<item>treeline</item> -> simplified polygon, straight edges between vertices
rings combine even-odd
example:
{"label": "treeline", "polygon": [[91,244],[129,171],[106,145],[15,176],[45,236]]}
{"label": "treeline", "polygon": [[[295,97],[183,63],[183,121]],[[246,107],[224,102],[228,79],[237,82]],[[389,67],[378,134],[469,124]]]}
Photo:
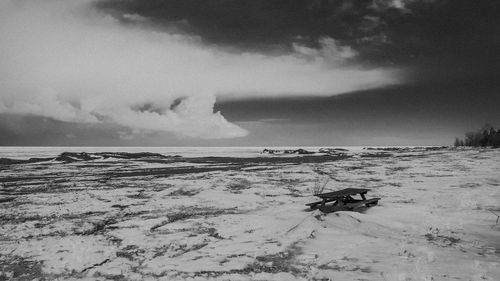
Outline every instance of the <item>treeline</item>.
{"label": "treeline", "polygon": [[484,147],[493,147],[497,148],[500,147],[500,130],[495,130],[491,125],[485,125],[482,129],[476,132],[470,132],[465,134],[465,139],[456,138],[454,144],[456,146],[461,146]]}

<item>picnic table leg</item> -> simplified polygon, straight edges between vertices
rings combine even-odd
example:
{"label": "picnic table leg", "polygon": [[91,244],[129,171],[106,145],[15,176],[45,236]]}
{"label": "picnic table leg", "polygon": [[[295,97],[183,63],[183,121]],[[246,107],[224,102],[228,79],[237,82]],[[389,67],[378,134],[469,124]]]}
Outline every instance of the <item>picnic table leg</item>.
{"label": "picnic table leg", "polygon": [[322,200],[321,206],[324,206],[326,203],[327,199],[325,198],[323,198],[323,202]]}
{"label": "picnic table leg", "polygon": [[366,200],[365,194],[363,193],[361,193],[361,196],[363,200]]}

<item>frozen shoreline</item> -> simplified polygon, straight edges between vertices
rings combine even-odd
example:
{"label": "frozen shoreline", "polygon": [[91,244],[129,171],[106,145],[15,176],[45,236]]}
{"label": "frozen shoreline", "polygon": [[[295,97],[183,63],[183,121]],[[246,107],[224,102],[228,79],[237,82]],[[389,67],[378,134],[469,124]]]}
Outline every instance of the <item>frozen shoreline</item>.
{"label": "frozen shoreline", "polygon": [[[156,153],[166,155],[179,155],[183,157],[250,157],[262,156],[262,151],[266,149],[281,150],[289,150],[302,149],[310,151],[317,151],[323,148],[332,148],[331,146],[324,146],[308,146],[286,147],[270,147],[268,146],[258,147],[169,147],[79,147],[53,146],[49,147],[27,146],[29,147],[6,146],[0,146],[0,158],[7,158],[23,160],[34,158],[56,157],[64,152],[77,153],[83,152],[90,153],[101,153],[106,152],[115,153],[119,152],[132,153],[139,153],[143,152]],[[384,146],[367,147],[363,146],[335,146],[334,148],[343,149],[353,152],[360,152],[368,148],[384,148]],[[423,146],[420,148],[431,147],[433,146]],[[406,147],[404,146],[391,146],[394,147]]]}
{"label": "frozen shoreline", "polygon": [[[500,226],[495,224],[496,217],[491,212],[500,213],[500,151],[485,149],[443,149],[428,151],[390,151],[382,158],[373,153],[365,156],[317,161],[262,161],[238,166],[224,158],[214,161],[189,160],[180,162],[138,161],[119,159],[65,163],[39,163],[1,166],[2,197],[10,199],[0,203],[0,276],[10,278],[82,279],[92,280],[109,278],[135,280],[326,280],[330,278],[336,280],[496,280],[500,274]],[[318,211],[308,212],[304,204],[315,200],[311,192],[317,179],[328,179],[327,191],[352,187],[372,189],[368,195],[382,198],[379,205],[361,213],[343,212],[324,215]],[[144,171],[127,177],[118,177],[118,171]],[[177,168],[185,169],[183,173],[168,173]]]}

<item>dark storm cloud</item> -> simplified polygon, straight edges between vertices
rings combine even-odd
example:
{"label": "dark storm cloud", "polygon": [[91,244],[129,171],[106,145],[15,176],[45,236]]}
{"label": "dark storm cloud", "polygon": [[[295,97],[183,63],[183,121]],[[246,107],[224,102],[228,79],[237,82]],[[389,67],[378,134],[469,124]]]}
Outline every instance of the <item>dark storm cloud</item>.
{"label": "dark storm cloud", "polygon": [[117,128],[108,124],[86,124],[58,121],[51,118],[43,118],[36,116],[28,116],[16,114],[0,114],[0,145],[5,146],[14,146],[19,145],[23,146],[42,145],[63,145],[67,146],[72,145],[96,145],[94,146],[108,145],[112,142],[121,142],[120,133],[124,134],[129,129],[125,128]]}
{"label": "dark storm cloud", "polygon": [[130,22],[130,15],[136,15],[154,25],[166,27],[170,31],[174,30],[186,32],[198,35],[207,42],[248,49],[282,50],[291,50],[293,41],[313,47],[318,47],[318,39],[324,37],[331,37],[353,45],[376,45],[385,41],[383,28],[386,15],[400,15],[406,12],[395,7],[386,1],[363,1],[283,0],[168,0],[136,1],[104,0],[97,3],[98,7],[113,14],[125,22]]}
{"label": "dark storm cloud", "polygon": [[99,7],[126,20],[132,15],[140,16],[154,25],[173,28],[198,35],[207,42],[245,49],[291,50],[295,42],[315,47],[321,37],[329,37],[355,49],[366,63],[376,63],[417,64],[434,60],[450,62],[456,59],[463,61],[473,61],[477,58],[500,57],[493,51],[499,46],[500,22],[500,2],[493,0],[468,1],[462,0],[308,0],[154,0],[147,1],[131,0],[103,0],[98,3]]}
{"label": "dark storm cloud", "polygon": [[268,99],[254,99],[242,101],[229,101],[217,104],[216,108],[225,112],[227,118],[252,132],[254,137],[263,145],[267,143],[277,145],[282,141],[285,143],[292,142],[296,144],[323,145],[449,145],[455,136],[461,136],[466,132],[475,130],[487,122],[496,126],[500,126],[500,116],[498,108],[500,101],[500,95],[488,85],[479,85],[464,82],[435,85],[407,85],[363,91],[330,97],[312,97]]}
{"label": "dark storm cloud", "polygon": [[[500,123],[500,115],[497,110],[500,103],[500,96],[486,86],[482,87],[465,83],[454,84],[442,85],[442,87],[415,85],[407,85],[363,91],[330,97],[308,97],[242,100],[221,102],[217,104],[216,109],[226,112],[227,117],[236,122],[259,121],[269,121],[310,124],[316,122],[326,123],[347,122],[351,126],[371,126],[377,123],[400,123],[404,124],[413,123],[433,123],[448,122],[451,126],[461,122],[464,126],[469,126],[474,123],[488,121]],[[477,95],[490,95],[491,99],[478,99]],[[464,124],[463,119],[470,119],[470,124]]]}
{"label": "dark storm cloud", "polygon": [[[185,140],[179,140],[174,134],[160,131],[150,131],[137,133],[135,130],[125,126],[117,126],[116,124],[107,122],[93,124],[74,122],[67,122],[36,116],[29,116],[17,114],[4,114],[0,113],[0,146],[169,146],[189,145],[191,143]],[[197,142],[190,139],[192,145]]]}

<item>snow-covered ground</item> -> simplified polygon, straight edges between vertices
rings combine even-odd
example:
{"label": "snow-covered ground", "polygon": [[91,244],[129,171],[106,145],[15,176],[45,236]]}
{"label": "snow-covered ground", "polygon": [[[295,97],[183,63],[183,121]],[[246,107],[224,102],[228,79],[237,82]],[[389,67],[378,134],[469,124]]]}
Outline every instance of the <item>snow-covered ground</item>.
{"label": "snow-covered ground", "polygon": [[[111,158],[67,163],[54,161],[0,166],[0,280],[104,280],[108,279],[119,280],[500,280],[500,222],[496,221],[500,213],[500,149],[446,149],[434,150],[416,149],[400,151],[359,151],[346,158],[288,162],[280,161],[246,163],[232,159],[181,161],[164,160],[144,161]],[[340,212],[327,214],[308,210],[304,204],[315,201],[313,194],[314,186],[326,182],[325,192],[352,187],[371,189],[367,197],[382,197],[378,205],[360,212]]]}

